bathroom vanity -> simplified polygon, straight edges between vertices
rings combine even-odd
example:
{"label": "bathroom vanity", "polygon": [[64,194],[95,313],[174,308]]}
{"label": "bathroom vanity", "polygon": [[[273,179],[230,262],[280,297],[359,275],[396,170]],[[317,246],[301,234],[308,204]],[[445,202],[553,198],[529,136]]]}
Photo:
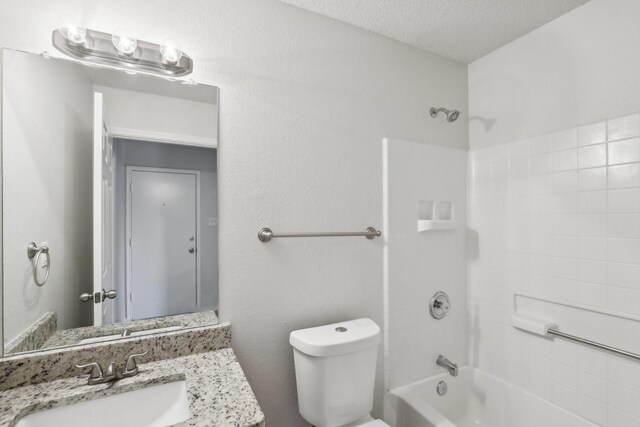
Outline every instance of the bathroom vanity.
{"label": "bathroom vanity", "polygon": [[[23,427],[80,425],[73,420],[94,426],[158,426],[169,425],[192,426],[264,426],[264,415],[230,346],[230,324],[223,324],[121,340],[66,348],[59,351],[51,350],[0,359],[0,426],[16,426]],[[148,353],[140,359],[139,373],[132,377],[94,385],[87,385],[87,375],[80,375],[72,366],[97,360],[103,367],[115,360],[119,364],[130,351]]]}

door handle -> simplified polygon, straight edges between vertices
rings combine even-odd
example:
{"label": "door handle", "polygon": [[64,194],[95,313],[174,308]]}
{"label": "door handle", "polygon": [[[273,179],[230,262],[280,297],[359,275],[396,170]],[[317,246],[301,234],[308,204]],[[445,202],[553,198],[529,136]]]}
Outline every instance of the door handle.
{"label": "door handle", "polygon": [[117,296],[117,291],[113,289],[109,291],[103,290],[94,294],[85,293],[81,294],[79,298],[81,302],[87,302],[91,300],[96,304],[103,302],[107,298],[111,299],[115,299]]}
{"label": "door handle", "polygon": [[192,254],[196,251],[195,250],[194,248],[189,248],[188,252]]}
{"label": "door handle", "polygon": [[115,299],[117,295],[117,291],[113,289],[108,291],[105,291],[103,288],[102,293],[102,301],[103,301],[107,298],[111,299]]}

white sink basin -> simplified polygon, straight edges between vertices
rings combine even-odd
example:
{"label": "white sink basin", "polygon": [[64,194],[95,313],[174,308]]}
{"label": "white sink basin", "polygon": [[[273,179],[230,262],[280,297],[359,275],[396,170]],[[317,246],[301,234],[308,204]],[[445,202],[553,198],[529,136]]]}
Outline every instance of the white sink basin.
{"label": "white sink basin", "polygon": [[190,419],[186,382],[178,381],[119,394],[37,412],[20,419],[15,427],[59,427],[80,426],[103,427],[160,427],[172,425]]}

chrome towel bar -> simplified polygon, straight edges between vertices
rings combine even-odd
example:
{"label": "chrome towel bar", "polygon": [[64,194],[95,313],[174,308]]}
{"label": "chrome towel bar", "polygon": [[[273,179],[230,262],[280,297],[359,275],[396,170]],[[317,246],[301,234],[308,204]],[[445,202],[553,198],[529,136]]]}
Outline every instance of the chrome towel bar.
{"label": "chrome towel bar", "polygon": [[283,233],[275,234],[270,228],[263,228],[259,230],[258,237],[261,242],[268,242],[275,238],[284,238],[307,237],[365,237],[370,240],[381,236],[381,231],[377,230],[373,227],[369,227],[363,232],[323,232],[301,233]]}
{"label": "chrome towel bar", "polygon": [[577,342],[584,344],[613,353],[631,358],[636,360],[640,360],[640,355],[638,354],[623,350],[610,346],[586,339],[569,334],[565,333],[555,329],[550,328],[545,332],[548,334],[553,335],[569,340]]}

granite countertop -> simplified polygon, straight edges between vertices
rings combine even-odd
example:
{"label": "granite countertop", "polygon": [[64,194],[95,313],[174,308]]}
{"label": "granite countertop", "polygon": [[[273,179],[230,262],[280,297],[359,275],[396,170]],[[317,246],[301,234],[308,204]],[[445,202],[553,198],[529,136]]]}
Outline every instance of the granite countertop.
{"label": "granite countertop", "polygon": [[143,331],[153,333],[155,329],[177,326],[186,327],[191,327],[218,324],[219,320],[214,311],[204,311],[202,312],[190,313],[179,315],[172,315],[113,324],[98,326],[91,326],[75,328],[57,331],[50,336],[39,349],[59,347],[78,344],[83,339],[114,335],[120,335],[125,329],[132,333]]}
{"label": "granite countertop", "polygon": [[23,417],[31,413],[50,408],[58,407],[160,384],[182,380],[186,380],[191,418],[176,426],[264,427],[264,415],[231,348],[224,348],[215,351],[140,364],[140,372],[137,376],[106,384],[89,386],[86,382],[86,376],[67,378],[7,390],[0,393],[0,426],[13,426]]}

